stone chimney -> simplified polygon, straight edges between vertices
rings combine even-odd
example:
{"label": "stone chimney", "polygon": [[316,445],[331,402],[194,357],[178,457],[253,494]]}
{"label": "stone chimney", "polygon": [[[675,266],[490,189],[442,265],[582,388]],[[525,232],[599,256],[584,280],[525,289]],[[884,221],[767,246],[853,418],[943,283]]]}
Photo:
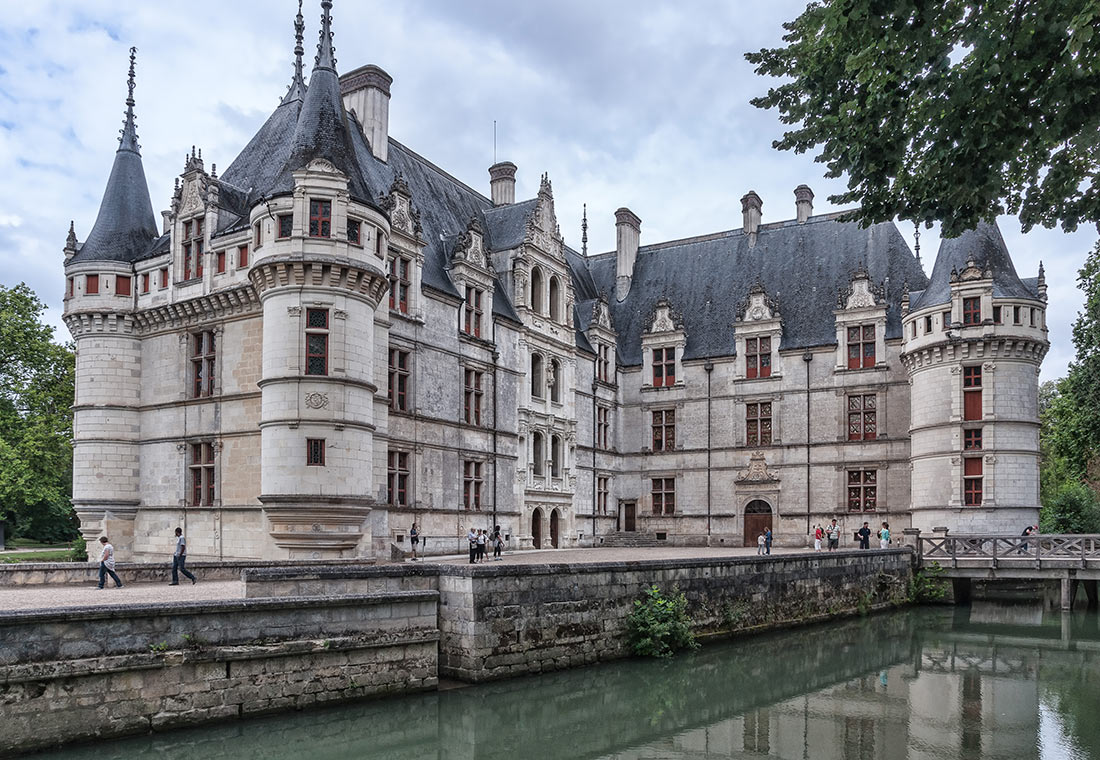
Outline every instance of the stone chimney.
{"label": "stone chimney", "polygon": [[812,214],[813,210],[812,202],[815,195],[809,186],[801,183],[794,191],[796,202],[796,217],[799,224],[805,223]]}
{"label": "stone chimney", "polygon": [[755,242],[756,236],[758,232],[762,216],[762,200],[758,194],[751,190],[741,199],[743,215],[743,228],[745,233],[750,235],[751,241]]}
{"label": "stone chimney", "polygon": [[616,251],[617,255],[616,284],[616,297],[618,301],[624,300],[630,289],[634,267],[639,247],[641,219],[627,208],[623,207],[615,211],[616,223]]}
{"label": "stone chimney", "polygon": [[388,161],[388,115],[392,77],[376,65],[370,64],[354,70],[340,77],[341,96],[346,110],[354,113],[360,122],[373,154],[380,160]]}
{"label": "stone chimney", "polygon": [[489,169],[492,202],[494,206],[501,206],[515,203],[515,177],[517,168],[514,163],[506,161],[494,164]]}

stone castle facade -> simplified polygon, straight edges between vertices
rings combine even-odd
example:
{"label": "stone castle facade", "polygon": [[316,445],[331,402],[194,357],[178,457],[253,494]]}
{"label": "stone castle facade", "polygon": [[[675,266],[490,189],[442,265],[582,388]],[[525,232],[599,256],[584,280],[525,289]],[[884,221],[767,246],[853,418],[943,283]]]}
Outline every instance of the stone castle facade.
{"label": "stone castle facade", "polygon": [[86,538],[108,533],[123,557],[150,558],[171,550],[173,528],[184,526],[195,558],[299,558],[387,556],[391,545],[408,549],[408,527],[418,522],[429,554],[463,549],[466,528],[499,525],[513,548],[588,545],[629,530],[676,542],[742,545],[770,524],[779,543],[803,546],[812,527],[837,516],[848,534],[861,524],[1017,532],[1038,513],[1038,368],[1047,348],[1044,277],[1020,280],[995,225],[943,242],[929,279],[893,223],[862,229],[836,214],[814,215],[809,187],[795,189],[795,219],[765,224],[758,194],[742,197],[743,221],[735,230],[642,246],[641,219],[626,207],[616,212],[617,250],[594,255],[568,247],[557,225],[552,184],[544,175],[536,198],[515,201],[515,164],[492,165],[488,197],[459,181],[387,134],[391,76],[371,65],[338,77],[326,0],[316,62],[306,84],[299,12],[294,76],[280,105],[221,176],[192,148],[161,224],[154,218],[135,133],[133,57],[125,125],[97,220],[82,244],[71,226],[65,250],[65,319],[77,346],[73,501]]}

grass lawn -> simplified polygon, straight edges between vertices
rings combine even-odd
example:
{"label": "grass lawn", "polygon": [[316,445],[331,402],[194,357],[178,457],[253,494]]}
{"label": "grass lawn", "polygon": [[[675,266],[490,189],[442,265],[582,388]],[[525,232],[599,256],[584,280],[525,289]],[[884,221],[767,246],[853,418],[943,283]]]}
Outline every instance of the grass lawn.
{"label": "grass lawn", "polygon": [[16,539],[6,539],[6,548],[11,549],[27,549],[31,548],[54,549],[60,550],[68,548],[68,544],[64,543],[56,543],[52,544],[39,542],[31,539],[16,538]]}
{"label": "grass lawn", "polygon": [[33,552],[24,552],[12,554],[0,554],[0,563],[5,563],[10,564],[24,562],[56,562],[71,561],[71,550],[67,549],[56,549],[56,550]]}

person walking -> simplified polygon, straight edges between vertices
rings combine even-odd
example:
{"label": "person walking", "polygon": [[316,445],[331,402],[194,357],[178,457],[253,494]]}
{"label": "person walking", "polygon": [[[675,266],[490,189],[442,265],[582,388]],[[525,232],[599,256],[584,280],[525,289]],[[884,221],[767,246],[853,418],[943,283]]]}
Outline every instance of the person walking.
{"label": "person walking", "polygon": [[880,548],[885,549],[889,547],[890,543],[890,532],[888,523],[884,521],[879,532]]}
{"label": "person walking", "polygon": [[476,563],[477,541],[477,536],[471,525],[468,532],[467,537],[469,545],[469,563],[472,564]]}
{"label": "person walking", "polygon": [[494,561],[502,561],[502,551],[504,546],[504,542],[501,534],[499,525],[494,527],[494,531],[492,539],[494,551]]}
{"label": "person walking", "polygon": [[115,571],[114,547],[109,542],[107,536],[101,536],[99,540],[102,546],[100,560],[98,589],[104,589],[106,577],[108,574],[113,580],[117,588],[124,586]]}
{"label": "person walking", "polygon": [[483,529],[478,531],[477,544],[477,554],[478,562],[483,562],[486,555],[486,546],[488,538],[487,531]]}
{"label": "person walking", "polygon": [[834,551],[838,549],[839,545],[840,532],[841,530],[836,518],[833,518],[826,531],[828,539],[828,551]]}
{"label": "person walking", "polygon": [[865,521],[862,526],[857,532],[859,539],[859,549],[869,549],[869,539],[871,532],[869,528],[869,523]]}
{"label": "person walking", "polygon": [[770,526],[765,529],[764,535],[765,541],[765,554],[770,555],[771,548],[772,544],[772,531]]}
{"label": "person walking", "polygon": [[181,528],[177,527],[175,530],[176,542],[175,551],[173,557],[172,576],[172,580],[169,585],[179,585],[179,573],[190,579],[193,585],[197,582],[196,577],[185,568],[186,550],[186,542]]}
{"label": "person walking", "polygon": [[765,541],[766,541],[763,531],[758,535],[757,542],[757,554],[761,556],[765,554]]}
{"label": "person walking", "polygon": [[817,525],[814,531],[814,550],[819,552],[822,548],[822,541],[824,538],[824,531],[821,525]]}
{"label": "person walking", "polygon": [[419,536],[419,531],[416,523],[414,522],[409,531],[411,546],[412,561],[417,561],[417,552],[420,539]]}
{"label": "person walking", "polygon": [[[1037,528],[1029,524],[1023,531],[1021,535],[1026,538],[1032,535]],[[1025,540],[1020,544],[1019,553],[1027,553],[1029,546],[1029,542]]]}

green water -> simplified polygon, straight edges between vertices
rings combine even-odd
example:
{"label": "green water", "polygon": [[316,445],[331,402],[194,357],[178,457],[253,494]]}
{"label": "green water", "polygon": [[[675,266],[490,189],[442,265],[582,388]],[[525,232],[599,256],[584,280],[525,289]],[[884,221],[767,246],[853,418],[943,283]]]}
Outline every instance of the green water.
{"label": "green water", "polygon": [[99,760],[156,758],[342,760],[425,758],[586,758],[707,760],[714,758],[852,759],[867,760],[966,758],[1100,760],[1100,634],[1096,612],[1059,615],[1036,606],[979,603],[967,608],[926,608],[717,644],[669,662],[630,660],[584,669],[420,695],[289,714],[111,742],[89,744],[37,757]]}

